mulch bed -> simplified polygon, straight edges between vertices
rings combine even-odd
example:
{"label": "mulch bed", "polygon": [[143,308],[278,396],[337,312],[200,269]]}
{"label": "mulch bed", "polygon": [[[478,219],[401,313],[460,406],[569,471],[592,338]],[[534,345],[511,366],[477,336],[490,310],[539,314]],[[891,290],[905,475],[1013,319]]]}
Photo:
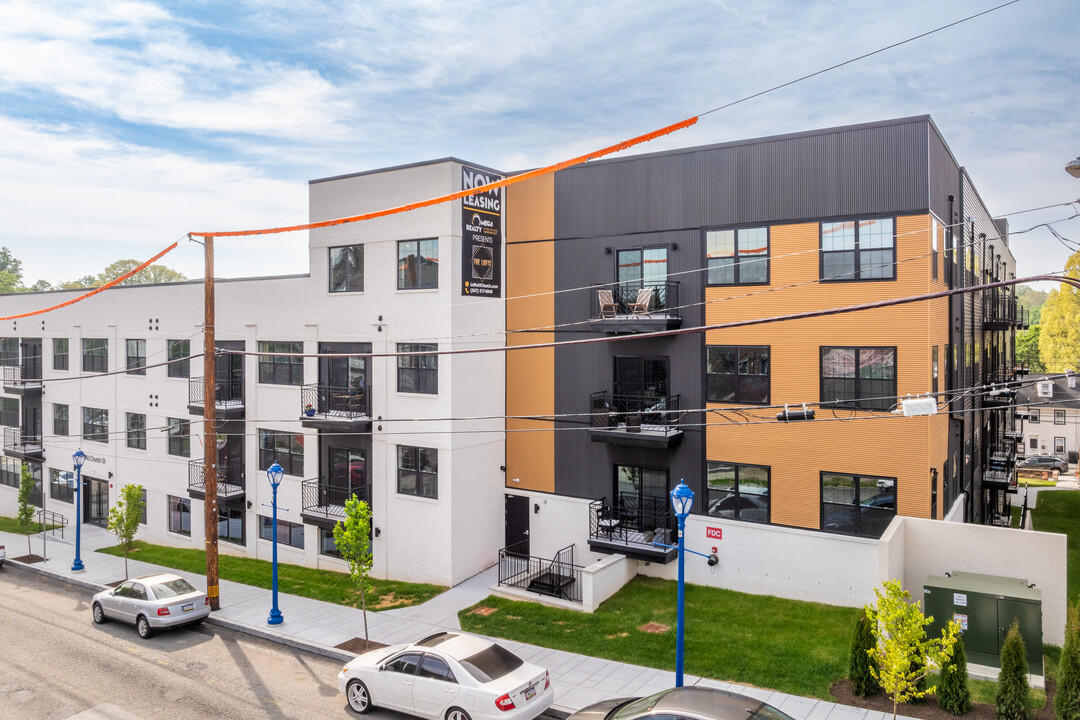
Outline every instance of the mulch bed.
{"label": "mulch bed", "polygon": [[45,558],[41,556],[34,554],[30,554],[12,558],[12,560],[19,562],[26,563],[34,563],[43,562]]}
{"label": "mulch bed", "polygon": [[[866,698],[858,697],[852,692],[850,681],[845,679],[834,683],[830,687],[830,692],[838,703],[882,712],[891,717],[893,710],[893,701],[881,692]],[[939,707],[934,697],[929,696],[918,704],[904,704],[897,707],[897,715],[928,720],[955,720],[957,717]],[[961,717],[967,720],[996,720],[998,716],[996,706],[983,703],[973,703],[971,710]],[[1054,720],[1055,714],[1053,705],[1054,683],[1049,681],[1046,685],[1047,702],[1044,707],[1032,714],[1031,720]]]}
{"label": "mulch bed", "polygon": [[386,647],[386,644],[368,640],[356,637],[346,641],[335,646],[335,648],[356,654],[361,654],[370,650]]}

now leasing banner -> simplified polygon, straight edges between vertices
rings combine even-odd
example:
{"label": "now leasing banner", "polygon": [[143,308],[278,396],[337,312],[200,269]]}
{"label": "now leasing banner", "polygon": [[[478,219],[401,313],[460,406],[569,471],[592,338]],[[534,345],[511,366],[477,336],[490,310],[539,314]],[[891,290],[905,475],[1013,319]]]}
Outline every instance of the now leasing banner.
{"label": "now leasing banner", "polygon": [[[462,198],[462,296],[501,297],[501,252],[502,188]],[[499,175],[462,165],[462,189],[466,190],[504,179]]]}

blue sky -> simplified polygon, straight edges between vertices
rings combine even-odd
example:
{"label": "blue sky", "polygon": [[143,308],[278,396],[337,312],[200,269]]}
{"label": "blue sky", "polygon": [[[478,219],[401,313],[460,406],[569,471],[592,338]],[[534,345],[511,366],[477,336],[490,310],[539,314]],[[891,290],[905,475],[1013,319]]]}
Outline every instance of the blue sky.
{"label": "blue sky", "polygon": [[[662,126],[998,4],[992,1],[766,0],[456,2],[413,0],[350,2],[148,2],[0,1],[0,242],[24,262],[24,279],[55,282],[98,272],[115,259],[149,257],[190,230],[242,229],[307,221],[307,180],[451,155],[504,170],[534,167],[577,155]],[[1024,0],[987,16],[707,117],[696,126],[629,152],[643,152],[930,113],[994,215],[1080,198],[1080,181],[1065,174],[1064,165],[1080,154],[1080,48],[1075,41],[1080,15],[1075,0]],[[287,273],[307,266],[306,232],[260,238],[218,240],[216,270],[223,277]],[[1012,238],[1020,276],[1062,269],[1069,252],[1043,228]],[[186,241],[162,261],[194,278],[202,275],[202,248]],[[1069,216],[1068,207],[1010,217],[1013,231]],[[1080,218],[1054,225],[1067,238],[1080,240]]]}

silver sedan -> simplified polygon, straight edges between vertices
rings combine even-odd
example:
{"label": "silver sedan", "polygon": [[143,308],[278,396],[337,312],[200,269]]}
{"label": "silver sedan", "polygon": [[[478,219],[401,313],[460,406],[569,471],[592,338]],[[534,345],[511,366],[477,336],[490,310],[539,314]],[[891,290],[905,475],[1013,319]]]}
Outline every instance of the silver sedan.
{"label": "silver sedan", "polygon": [[154,574],[126,580],[115,588],[97,593],[92,600],[93,620],[100,625],[110,619],[118,620],[136,625],[138,633],[144,639],[150,638],[156,630],[181,625],[201,623],[211,612],[209,597],[180,576],[173,574]]}

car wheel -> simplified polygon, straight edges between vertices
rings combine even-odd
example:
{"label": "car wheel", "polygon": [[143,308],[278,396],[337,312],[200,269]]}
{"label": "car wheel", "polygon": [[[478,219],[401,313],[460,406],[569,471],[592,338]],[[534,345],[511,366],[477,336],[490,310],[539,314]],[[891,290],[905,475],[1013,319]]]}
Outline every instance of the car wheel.
{"label": "car wheel", "polygon": [[92,608],[93,614],[93,619],[95,623],[100,624],[104,624],[107,620],[102,607],[99,603],[94,603]]}
{"label": "car wheel", "polygon": [[452,707],[447,712],[445,716],[446,720],[471,720],[469,714],[463,709],[456,707]]}
{"label": "car wheel", "polygon": [[154,634],[154,630],[150,625],[146,617],[141,615],[137,618],[137,630],[140,637],[144,639],[150,639]]}
{"label": "car wheel", "polygon": [[369,711],[372,706],[370,694],[365,684],[356,678],[348,682],[346,689],[346,694],[349,706],[353,710],[358,713],[363,714]]}

